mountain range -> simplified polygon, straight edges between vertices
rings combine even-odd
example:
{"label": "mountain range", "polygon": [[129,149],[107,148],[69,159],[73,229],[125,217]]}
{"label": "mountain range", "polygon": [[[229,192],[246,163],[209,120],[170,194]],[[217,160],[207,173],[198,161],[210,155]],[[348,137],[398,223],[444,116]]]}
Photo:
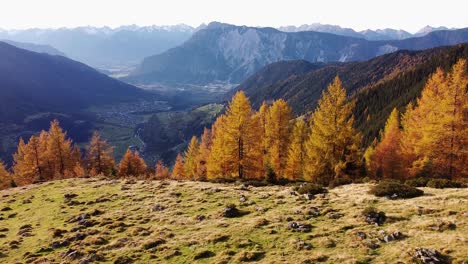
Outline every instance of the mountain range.
{"label": "mountain range", "polygon": [[0,39],[5,39],[20,42],[25,42],[38,44],[49,45],[61,51],[71,58],[95,67],[106,68],[137,64],[145,57],[163,52],[182,43],[189,38],[196,29],[182,24],[173,26],[146,26],[142,27],[134,25],[128,26],[124,26],[113,29],[108,27],[89,27],[46,29],[4,30],[0,30]]}
{"label": "mountain range", "polygon": [[426,26],[421,29],[413,34],[407,31],[400,29],[394,29],[390,28],[373,30],[369,29],[361,31],[356,31],[350,28],[341,27],[337,25],[333,25],[317,23],[311,24],[306,24],[299,26],[287,26],[279,27],[278,30],[286,32],[316,31],[317,32],[329,33],[339,35],[359,38],[363,38],[369,40],[399,40],[414,37],[420,37],[428,34],[435,31],[446,30],[455,30],[444,27],[438,27]]}
{"label": "mountain range", "polygon": [[343,62],[367,60],[377,56],[403,49],[412,50],[419,50],[448,45],[453,45],[468,41],[468,28],[456,30],[435,31],[421,37],[398,40],[370,41],[365,39],[312,31],[292,32],[284,32],[271,28],[259,28],[243,26],[237,26],[214,22],[194,33],[192,37],[181,45],[155,56],[147,57],[133,74],[124,80],[134,83],[157,83],[180,84],[187,83],[206,84],[214,82],[240,83],[264,66],[278,61],[302,59],[311,62]]}

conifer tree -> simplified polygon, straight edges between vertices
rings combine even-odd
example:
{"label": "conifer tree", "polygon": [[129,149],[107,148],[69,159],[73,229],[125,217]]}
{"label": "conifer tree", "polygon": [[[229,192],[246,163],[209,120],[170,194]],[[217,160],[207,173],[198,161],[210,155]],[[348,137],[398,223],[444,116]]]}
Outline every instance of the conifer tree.
{"label": "conifer tree", "polygon": [[4,163],[0,160],[0,190],[6,189],[10,187],[11,187],[11,185],[12,179],[10,174],[7,170]]}
{"label": "conifer tree", "polygon": [[345,176],[358,166],[359,160],[358,152],[361,138],[359,133],[353,128],[354,118],[352,114],[354,106],[354,102],[349,102],[346,97],[346,92],[341,83],[340,79],[336,77],[332,84],[328,86],[327,90],[323,92],[317,108],[311,117],[310,125],[311,129],[311,134],[306,144],[307,155],[308,161],[306,167],[306,175],[311,180],[322,183],[327,184],[335,178]]}
{"label": "conifer tree", "polygon": [[184,163],[185,177],[188,178],[194,179],[198,177],[197,172],[197,157],[199,153],[199,144],[198,140],[196,136],[192,136],[191,140],[184,154],[185,160],[184,158]]}
{"label": "conifer tree", "polygon": [[268,152],[269,164],[277,176],[278,177],[284,177],[284,170],[286,166],[290,133],[291,109],[285,101],[280,98],[273,103],[268,112],[268,116],[266,122],[266,138],[268,146]]}
{"label": "conifer tree", "polygon": [[295,122],[291,136],[287,159],[286,173],[285,174],[287,179],[292,181],[297,180],[302,180],[304,175],[305,156],[306,156],[305,144],[308,135],[307,126],[303,119],[299,119]]}
{"label": "conifer tree", "polygon": [[244,92],[238,91],[234,96],[229,104],[225,115],[219,118],[219,123],[217,120],[216,132],[213,136],[213,146],[210,157],[210,164],[208,168],[208,178],[222,177],[235,178],[244,178],[255,171],[254,164],[254,152],[256,148],[252,146],[259,140],[254,138],[251,108],[250,103]]}
{"label": "conifer tree", "polygon": [[197,179],[201,180],[205,180],[207,177],[207,165],[208,159],[210,155],[212,140],[211,130],[207,128],[205,128],[203,133],[201,137],[201,140],[197,157],[196,156],[197,168]]}
{"label": "conifer tree", "polygon": [[185,174],[184,161],[182,155],[178,154],[172,171],[171,177],[174,179],[185,179]]}
{"label": "conifer tree", "polygon": [[257,164],[261,171],[258,173],[262,176],[265,176],[267,166],[269,161],[268,154],[269,144],[267,136],[267,121],[269,113],[269,108],[265,101],[263,102],[258,111],[253,116],[253,118],[257,124],[256,135],[257,140],[260,144],[260,160],[261,164]]}
{"label": "conifer tree", "polygon": [[466,71],[466,60],[461,60],[453,66],[452,72],[447,75],[439,68],[428,81],[415,105],[408,106],[402,121],[403,128],[402,149],[405,159],[408,174],[412,176],[425,175],[450,178],[461,177],[466,177],[467,173],[465,164],[467,160],[466,144],[468,135],[467,130],[467,116],[468,106],[467,91],[468,79]]}
{"label": "conifer tree", "polygon": [[155,170],[155,178],[158,179],[165,179],[169,178],[169,170],[165,165],[162,160],[158,160],[156,163]]}
{"label": "conifer tree", "polygon": [[113,148],[108,144],[106,140],[102,139],[99,133],[95,131],[87,148],[86,155],[86,165],[89,172],[91,176],[94,176],[102,174],[106,175],[110,175],[115,165],[115,161],[113,157]]}
{"label": "conifer tree", "polygon": [[60,126],[58,121],[54,119],[51,123],[47,138],[47,151],[46,155],[47,159],[51,164],[52,170],[52,177],[64,177],[67,171],[73,171],[74,166],[72,152],[72,144],[71,140],[67,139],[66,132],[64,132]]}
{"label": "conifer tree", "polygon": [[127,150],[121,161],[120,161],[118,174],[122,177],[131,176],[138,177],[146,174],[146,169],[147,169],[146,165],[144,161],[140,156],[138,152],[138,151],[133,152],[129,149],[127,149]]}
{"label": "conifer tree", "polygon": [[207,167],[207,179],[215,179],[219,178],[224,177],[228,174],[228,168],[230,160],[230,156],[231,152],[229,150],[226,146],[226,133],[224,133],[225,130],[226,116],[222,115],[217,118],[212,127],[212,144],[210,154],[208,158]]}
{"label": "conifer tree", "polygon": [[364,163],[365,161],[366,175],[369,176],[374,176],[375,174],[372,167],[373,163],[373,161],[372,161],[375,151],[375,149],[378,143],[376,138],[375,137],[371,144],[367,147],[363,155]]}
{"label": "conifer tree", "polygon": [[370,170],[373,175],[380,179],[382,178],[397,179],[403,176],[402,171],[400,143],[401,137],[399,115],[397,109],[393,109],[387,121],[384,129],[382,133],[380,142],[376,146],[370,162]]}
{"label": "conifer tree", "polygon": [[45,158],[46,160],[44,145],[39,138],[33,135],[29,140],[28,144],[25,144],[21,138],[20,140],[16,154],[14,156],[14,163],[13,170],[15,174],[15,181],[20,185],[24,185],[34,183],[34,182],[47,180],[53,178],[46,173],[46,165]]}
{"label": "conifer tree", "polygon": [[84,168],[80,162],[76,162],[74,167],[73,170],[73,176],[76,177],[84,177],[86,176],[86,172]]}

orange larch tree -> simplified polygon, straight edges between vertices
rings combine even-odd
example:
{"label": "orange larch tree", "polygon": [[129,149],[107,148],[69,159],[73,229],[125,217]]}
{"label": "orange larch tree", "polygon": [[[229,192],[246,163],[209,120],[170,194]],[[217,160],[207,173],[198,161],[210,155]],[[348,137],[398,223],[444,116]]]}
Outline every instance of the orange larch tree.
{"label": "orange larch tree", "polygon": [[170,178],[169,177],[169,170],[165,164],[164,164],[162,160],[158,160],[156,163],[155,168],[155,178],[159,180],[166,179]]}
{"label": "orange larch tree", "polygon": [[95,131],[88,146],[87,146],[85,158],[86,166],[91,176],[94,176],[102,174],[107,176],[112,174],[112,170],[114,169],[115,165],[115,161],[113,157],[113,148],[108,144],[106,140],[102,139],[99,133]]}
{"label": "orange larch tree", "polygon": [[185,174],[184,161],[182,155],[178,154],[174,165],[172,171],[171,178],[179,180],[185,179]]}
{"label": "orange larch tree", "polygon": [[7,170],[4,163],[1,160],[0,162],[0,190],[6,189],[11,187],[12,179],[11,175],[10,174]]}
{"label": "orange larch tree", "polygon": [[268,116],[266,122],[266,137],[268,148],[268,162],[278,178],[284,177],[285,169],[287,160],[290,131],[290,121],[292,117],[291,109],[287,103],[284,100],[280,99],[273,103],[268,112]]}
{"label": "orange larch tree", "polygon": [[401,135],[399,117],[399,113],[397,109],[393,109],[387,121],[384,129],[381,135],[381,139],[375,147],[374,153],[370,159],[370,173],[375,177],[379,179],[385,178],[392,179],[399,179],[403,177],[402,164],[402,159],[400,146],[401,144]]}
{"label": "orange larch tree", "polygon": [[128,148],[125,154],[120,162],[119,166],[118,175],[122,177],[131,176],[136,177],[143,176],[147,173],[146,172],[147,167],[144,160],[139,155],[138,151],[133,152],[129,149]]}

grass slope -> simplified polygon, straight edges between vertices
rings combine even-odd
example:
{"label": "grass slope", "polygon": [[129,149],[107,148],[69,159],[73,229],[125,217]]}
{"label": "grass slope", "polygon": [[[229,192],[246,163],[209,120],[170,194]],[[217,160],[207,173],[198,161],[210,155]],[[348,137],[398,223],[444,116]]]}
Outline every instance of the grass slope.
{"label": "grass slope", "polygon": [[[425,196],[406,200],[390,200],[386,198],[377,198],[367,193],[371,185],[367,184],[341,186],[311,200],[292,193],[292,187],[275,186],[242,188],[236,184],[223,184],[192,182],[152,182],[121,180],[72,179],[22,187],[0,192],[0,263],[236,263],[250,261],[261,263],[393,263],[399,261],[409,263],[416,247],[433,248],[451,257],[456,262],[468,261],[466,236],[468,232],[466,221],[468,212],[468,194],[465,189],[438,189],[424,188]],[[372,225],[365,222],[360,212],[369,206],[373,206],[387,214],[387,221],[381,226]],[[224,207],[232,203],[248,214],[235,218],[224,218],[222,214]],[[310,232],[294,232],[287,228],[290,221],[312,225]],[[404,238],[386,243],[378,239],[385,232],[389,233],[400,230]],[[366,238],[360,238],[357,232],[365,232]],[[451,221],[454,225],[445,225]]]}

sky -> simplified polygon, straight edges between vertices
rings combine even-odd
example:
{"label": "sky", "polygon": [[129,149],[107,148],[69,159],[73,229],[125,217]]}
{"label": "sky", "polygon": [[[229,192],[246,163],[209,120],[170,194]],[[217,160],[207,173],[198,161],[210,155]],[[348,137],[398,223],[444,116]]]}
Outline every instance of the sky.
{"label": "sky", "polygon": [[454,27],[459,28],[468,27],[468,0],[387,0],[383,1],[375,0],[231,0],[169,0],[165,1],[157,0],[0,0],[0,28],[7,29],[75,27],[80,26],[106,26],[115,27],[132,24],[141,25],[171,25],[184,23],[195,27],[203,23],[218,21],[238,25],[279,27],[289,25],[298,25],[315,23],[332,24],[352,28],[356,30],[386,28],[404,29],[412,33],[427,25]]}

